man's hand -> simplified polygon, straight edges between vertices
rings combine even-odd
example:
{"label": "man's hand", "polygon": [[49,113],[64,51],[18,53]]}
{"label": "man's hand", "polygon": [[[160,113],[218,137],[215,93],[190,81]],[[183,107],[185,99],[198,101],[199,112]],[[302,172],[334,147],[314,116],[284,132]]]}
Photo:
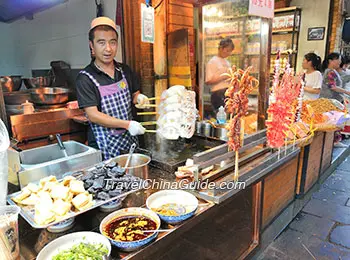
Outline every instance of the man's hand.
{"label": "man's hand", "polygon": [[146,129],[138,122],[134,121],[130,121],[128,128],[128,130],[132,136],[141,135],[143,135],[144,134]]}
{"label": "man's hand", "polygon": [[144,106],[150,104],[149,100],[147,96],[143,94],[138,94],[137,99],[137,105],[136,103],[137,108],[139,108],[144,109],[148,107],[146,106]]}

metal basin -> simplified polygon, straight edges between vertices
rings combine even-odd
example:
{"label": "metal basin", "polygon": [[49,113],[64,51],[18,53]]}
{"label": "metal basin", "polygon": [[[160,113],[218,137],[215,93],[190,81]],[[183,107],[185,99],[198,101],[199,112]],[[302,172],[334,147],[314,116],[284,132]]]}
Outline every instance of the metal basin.
{"label": "metal basin", "polygon": [[51,175],[55,175],[59,179],[63,178],[65,173],[86,168],[102,161],[101,151],[95,149],[74,141],[66,141],[64,144],[68,156],[67,158],[57,144],[54,144],[37,148],[26,150],[19,153],[21,170],[19,171],[18,176],[21,187],[25,186],[30,182],[36,182],[42,178]]}

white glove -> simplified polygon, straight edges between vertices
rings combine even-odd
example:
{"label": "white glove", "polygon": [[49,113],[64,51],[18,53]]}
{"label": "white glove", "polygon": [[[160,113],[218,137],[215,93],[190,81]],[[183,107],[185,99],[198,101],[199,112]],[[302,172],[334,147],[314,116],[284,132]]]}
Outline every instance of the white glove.
{"label": "white glove", "polygon": [[129,133],[133,136],[139,135],[143,135],[144,134],[146,129],[138,122],[134,121],[130,121],[128,129]]}
{"label": "white glove", "polygon": [[142,94],[138,94],[137,98],[137,102],[138,108],[145,109],[143,108],[147,108],[148,107],[143,105],[148,105],[150,103],[148,97],[146,95]]}

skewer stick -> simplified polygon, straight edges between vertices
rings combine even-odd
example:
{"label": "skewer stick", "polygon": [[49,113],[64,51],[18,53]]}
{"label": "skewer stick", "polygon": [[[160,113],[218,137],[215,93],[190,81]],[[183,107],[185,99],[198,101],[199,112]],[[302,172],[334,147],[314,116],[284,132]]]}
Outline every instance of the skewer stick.
{"label": "skewer stick", "polygon": [[285,157],[287,154],[287,137],[285,137]]}
{"label": "skewer stick", "polygon": [[161,98],[159,97],[152,97],[147,99],[150,101],[153,100],[159,100]]}
{"label": "skewer stick", "polygon": [[234,181],[237,182],[238,180],[238,175],[239,177],[238,173],[239,169],[238,168],[238,163],[239,153],[237,150],[235,153],[235,166]]}
{"label": "skewer stick", "polygon": [[141,122],[140,124],[144,126],[155,125],[157,124],[157,121],[148,121],[146,122]]}
{"label": "skewer stick", "polygon": [[[239,177],[239,166],[238,162],[239,158],[239,152],[238,149],[235,153],[235,168],[234,177],[234,181],[237,182]],[[240,132],[240,142],[243,147],[244,133],[244,121],[241,117],[240,121],[241,125]]]}
{"label": "skewer stick", "polygon": [[145,132],[152,133],[157,133],[157,130],[145,130]]}
{"label": "skewer stick", "polygon": [[136,108],[151,107],[157,107],[157,105],[155,104],[144,104],[142,105],[135,105]]}
{"label": "skewer stick", "polygon": [[157,112],[138,112],[137,115],[157,115]]}
{"label": "skewer stick", "polygon": [[278,160],[280,160],[280,158],[281,148],[279,146],[278,151]]}

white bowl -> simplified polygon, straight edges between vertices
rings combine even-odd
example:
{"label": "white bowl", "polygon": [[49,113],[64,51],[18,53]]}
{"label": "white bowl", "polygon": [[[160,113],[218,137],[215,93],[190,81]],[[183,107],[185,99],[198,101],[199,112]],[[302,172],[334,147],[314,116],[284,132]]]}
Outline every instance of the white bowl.
{"label": "white bowl", "polygon": [[137,250],[156,239],[158,232],[155,232],[147,237],[141,240],[131,241],[130,242],[124,241],[118,241],[111,238],[104,234],[104,230],[105,226],[115,219],[126,216],[142,216],[147,217],[151,219],[156,223],[157,227],[156,229],[160,229],[161,222],[157,214],[150,210],[144,208],[136,207],[129,207],[131,208],[126,208],[118,210],[110,214],[104,218],[100,224],[100,232],[109,239],[113,246],[114,246],[125,252],[131,252]]}
{"label": "white bowl", "polygon": [[38,255],[36,259],[39,260],[49,260],[62,251],[67,250],[73,247],[73,246],[82,242],[86,243],[95,244],[103,244],[108,250],[107,256],[110,256],[111,252],[111,245],[108,239],[102,235],[98,233],[94,232],[77,232],[68,234],[58,238],[51,242],[42,249]]}
{"label": "white bowl", "polygon": [[163,190],[155,193],[148,197],[146,203],[147,208],[151,210],[155,208],[159,208],[163,205],[167,204],[172,203],[180,205],[186,209],[185,213],[181,215],[177,216],[168,216],[157,213],[162,220],[167,223],[174,224],[181,222],[193,216],[198,206],[198,201],[196,197],[190,193],[182,190]]}

